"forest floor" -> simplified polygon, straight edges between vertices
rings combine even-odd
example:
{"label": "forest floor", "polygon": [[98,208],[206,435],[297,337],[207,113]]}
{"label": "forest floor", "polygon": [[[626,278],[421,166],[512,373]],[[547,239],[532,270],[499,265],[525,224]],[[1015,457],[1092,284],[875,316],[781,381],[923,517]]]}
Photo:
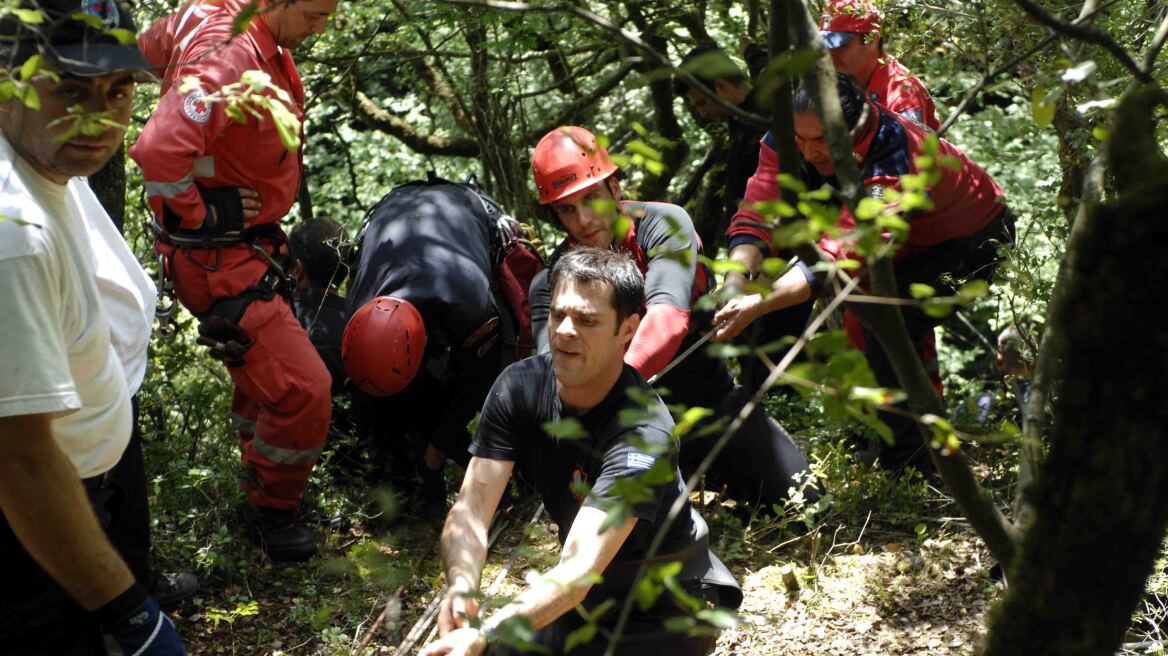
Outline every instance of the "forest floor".
{"label": "forest floor", "polygon": [[[983,615],[999,589],[989,578],[990,559],[981,543],[963,523],[936,511],[907,526],[900,517],[889,523],[877,510],[868,511],[859,523],[817,522],[810,528],[746,513],[706,492],[705,516],[710,520],[714,546],[734,572],[746,592],[737,627],[721,632],[717,654],[766,655],[833,655],[970,654],[983,631]],[[174,617],[192,654],[415,654],[420,643],[399,651],[403,638],[419,627],[424,611],[442,587],[436,539],[442,518],[399,519],[384,530],[379,521],[353,515],[342,530],[331,531],[323,557],[301,565],[272,565],[254,548],[240,555],[231,575],[207,580],[197,600]],[[528,501],[519,503],[494,549],[483,578],[484,588],[495,579],[506,561],[513,560],[499,592],[505,596],[518,590],[527,571],[547,569],[559,556],[554,530],[545,518],[529,525],[534,506]],[[918,483],[914,492],[932,496],[937,509],[952,510],[936,490]],[[361,652],[354,651],[367,637],[369,642]]]}

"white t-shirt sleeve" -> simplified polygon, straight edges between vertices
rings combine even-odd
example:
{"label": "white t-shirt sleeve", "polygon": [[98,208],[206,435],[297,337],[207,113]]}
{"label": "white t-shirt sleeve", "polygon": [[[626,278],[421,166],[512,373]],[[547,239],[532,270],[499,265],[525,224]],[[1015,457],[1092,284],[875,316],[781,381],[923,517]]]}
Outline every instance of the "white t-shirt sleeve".
{"label": "white t-shirt sleeve", "polygon": [[[51,254],[42,252],[10,257],[0,257],[0,416],[57,413],[79,409],[82,404],[71,373],[59,304],[62,291],[52,270]],[[24,229],[39,229],[27,225]]]}

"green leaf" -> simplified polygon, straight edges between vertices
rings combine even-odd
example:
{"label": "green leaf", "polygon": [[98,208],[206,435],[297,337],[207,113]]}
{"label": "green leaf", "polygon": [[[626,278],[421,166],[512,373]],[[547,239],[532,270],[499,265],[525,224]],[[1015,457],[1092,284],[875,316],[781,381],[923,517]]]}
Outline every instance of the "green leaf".
{"label": "green leaf", "polygon": [[582,439],[588,437],[588,433],[577,419],[569,417],[556,422],[546,422],[540,427],[550,436],[571,440]]}
{"label": "green leaf", "polygon": [[700,407],[691,407],[685,411],[679,421],[677,421],[673,432],[675,436],[684,436],[700,421],[714,414],[712,409]]}
{"label": "green leaf", "polygon": [[30,85],[22,88],[18,88],[17,92],[17,96],[26,107],[33,110],[39,110],[41,106],[39,95],[35,88]]}
{"label": "green leaf", "polygon": [[135,45],[137,41],[135,33],[130,30],[122,28],[115,28],[107,30],[108,34],[116,39],[121,45],[128,46]]}
{"label": "green leaf", "polygon": [[912,283],[910,286],[910,293],[913,298],[919,300],[931,298],[935,296],[935,289],[929,285],[918,283]]}
{"label": "green leaf", "polygon": [[37,54],[29,57],[20,68],[19,75],[19,80],[28,81],[37,73],[41,66],[42,59],[41,55]]}
{"label": "green leaf", "polygon": [[977,279],[969,282],[962,286],[958,291],[958,295],[963,301],[970,302],[986,295],[989,291],[989,284],[983,280]]}
{"label": "green leaf", "polygon": [[599,529],[599,533],[604,533],[610,529],[622,524],[632,516],[632,505],[622,500],[614,504],[608,511],[604,520]]}
{"label": "green leaf", "polygon": [[104,30],[105,25],[99,17],[82,12],[76,12],[70,17],[73,19],[87,24],[88,26],[98,30]]}
{"label": "green leaf", "polygon": [[234,36],[242,33],[247,30],[257,13],[259,8],[259,4],[258,0],[253,0],[245,5],[234,18],[232,25],[232,32]]}
{"label": "green leaf", "polygon": [[698,619],[706,622],[720,629],[730,629],[735,628],[738,624],[738,619],[736,614],[732,611],[719,608],[714,609],[704,609],[700,611],[696,615]]}
{"label": "green leaf", "polygon": [[597,630],[597,625],[594,623],[589,623],[572,632],[566,637],[564,648],[566,653],[570,653],[577,646],[589,644],[595,637]]}
{"label": "green leaf", "polygon": [[647,610],[655,604],[664,590],[664,586],[658,580],[651,576],[646,576],[639,581],[635,590],[636,599],[639,607],[642,611]]}
{"label": "green leaf", "polygon": [[1043,128],[1048,126],[1053,122],[1056,106],[1055,102],[1050,101],[1046,90],[1044,86],[1040,84],[1035,87],[1031,95],[1031,110],[1034,121],[1039,128]]}
{"label": "green leaf", "polygon": [[45,23],[45,15],[41,10],[31,9],[15,8],[10,10],[17,18],[20,22],[31,25],[39,25]]}
{"label": "green leaf", "polygon": [[738,261],[726,259],[714,260],[709,260],[703,259],[704,262],[708,262],[715,274],[724,275],[731,272],[735,272],[745,274],[749,272],[748,267],[743,263]]}
{"label": "green leaf", "polygon": [[761,271],[767,276],[771,278],[777,278],[787,271],[790,267],[788,261],[780,258],[766,258],[762,264]]}

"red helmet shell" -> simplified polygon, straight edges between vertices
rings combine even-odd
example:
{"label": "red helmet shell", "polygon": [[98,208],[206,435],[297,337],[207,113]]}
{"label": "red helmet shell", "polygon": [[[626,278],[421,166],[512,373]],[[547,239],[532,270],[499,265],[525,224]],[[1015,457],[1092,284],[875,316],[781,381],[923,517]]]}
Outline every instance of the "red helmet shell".
{"label": "red helmet shell", "polygon": [[412,303],[390,296],[379,296],[364,304],[348,321],[342,340],[342,357],[346,371],[351,381],[362,391],[373,396],[381,397],[394,395],[406,388],[416,375],[424,356],[427,340],[423,318]]}
{"label": "red helmet shell", "polygon": [[597,143],[595,135],[586,129],[574,126],[564,126],[551,131],[541,139],[535,148],[532,158],[533,178],[539,194],[539,202],[545,206],[593,185],[613,175],[619,168],[609,160],[607,151]]}
{"label": "red helmet shell", "polygon": [[833,0],[825,8],[820,20],[819,27],[821,33],[833,33],[838,32],[858,34],[881,33],[882,27],[882,15],[872,3],[861,0]]}

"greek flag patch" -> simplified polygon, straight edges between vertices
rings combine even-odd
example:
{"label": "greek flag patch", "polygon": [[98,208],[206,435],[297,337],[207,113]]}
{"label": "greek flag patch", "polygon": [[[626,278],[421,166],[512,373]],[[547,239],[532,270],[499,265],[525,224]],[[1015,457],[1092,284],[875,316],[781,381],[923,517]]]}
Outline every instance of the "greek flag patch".
{"label": "greek flag patch", "polygon": [[651,468],[655,461],[654,457],[638,452],[629,452],[626,458],[626,467],[630,469],[641,470],[647,470]]}

